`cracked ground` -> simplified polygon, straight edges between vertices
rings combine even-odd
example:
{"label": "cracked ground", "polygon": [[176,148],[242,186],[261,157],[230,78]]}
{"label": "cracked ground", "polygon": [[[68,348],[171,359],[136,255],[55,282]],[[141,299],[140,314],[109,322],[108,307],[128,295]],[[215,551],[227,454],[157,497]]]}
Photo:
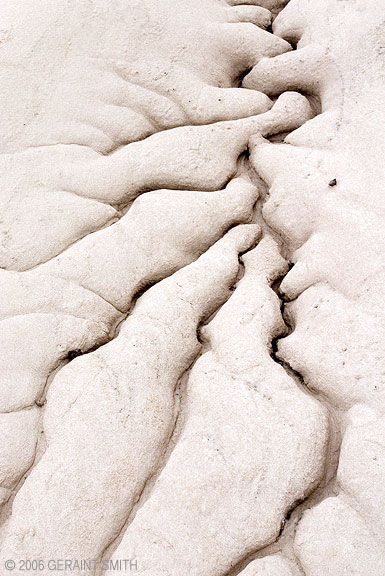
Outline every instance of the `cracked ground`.
{"label": "cracked ground", "polygon": [[0,183],[0,322],[0,575],[110,576],[136,573],[143,576],[385,576],[385,318],[384,314],[385,224],[384,183],[385,3],[381,0],[0,0]]}

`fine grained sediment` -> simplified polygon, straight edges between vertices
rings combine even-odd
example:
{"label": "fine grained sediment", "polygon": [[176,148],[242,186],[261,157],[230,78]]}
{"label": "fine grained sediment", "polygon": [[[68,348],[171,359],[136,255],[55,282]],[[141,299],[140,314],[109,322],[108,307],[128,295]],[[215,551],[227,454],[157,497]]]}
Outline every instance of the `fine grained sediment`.
{"label": "fine grained sediment", "polygon": [[[51,260],[26,272],[2,271],[5,292],[13,295],[9,305],[4,301],[4,336],[2,364],[2,410],[6,412],[28,408],[45,395],[50,374],[66,361],[73,351],[84,353],[104,344],[114,336],[117,324],[128,311],[135,294],[194,260],[230,227],[252,219],[254,205],[258,198],[258,189],[247,180],[247,175],[232,180],[224,190],[214,191],[210,194],[183,190],[154,191],[136,199],[129,210],[120,220],[109,227],[88,235]],[[295,93],[287,93],[280,97],[269,113],[243,120],[249,123],[248,133],[245,124],[218,123],[204,129],[209,130],[217,144],[227,145],[227,155],[213,156],[213,165],[204,167],[206,180],[210,175],[211,181],[205,188],[212,189],[217,181],[213,176],[215,165],[218,173],[225,174],[229,171],[229,157],[233,162],[232,172],[236,172],[238,155],[245,148],[252,129],[265,135],[297,126],[311,116],[312,112],[306,98]],[[193,179],[189,184],[204,183],[204,178],[194,176],[196,169],[186,161],[192,154],[188,146],[185,151],[163,165],[166,172],[176,179],[183,178],[182,164]],[[192,151],[203,167],[210,148],[207,141]],[[15,483],[32,463],[34,452],[31,444],[24,468],[20,467]],[[39,425],[31,423],[21,434],[39,436]],[[20,365],[23,365],[23,376],[16,390],[11,393],[20,373]],[[7,452],[5,467],[9,467],[10,456]],[[109,190],[113,190],[114,183],[110,181]],[[190,139],[190,146],[194,146],[194,139]],[[19,297],[15,302],[15,290]]]}
{"label": "fine grained sediment", "polygon": [[311,576],[385,576],[384,453],[383,254],[382,159],[385,152],[381,129],[384,82],[384,38],[378,2],[327,0],[322,6],[308,0],[203,0],[198,7],[190,0],[98,2],[2,3],[1,58],[2,99],[0,276],[4,297],[1,303],[0,503],[3,507],[0,563],[14,558],[19,575],[21,558],[41,559],[46,573],[49,558],[95,559],[94,574],[116,574],[113,562],[131,557],[142,576]]}
{"label": "fine grained sediment", "polygon": [[190,372],[185,391],[186,398],[180,417],[183,423],[174,448],[147,500],[139,510],[112,558],[112,562],[125,558],[140,558],[139,574],[152,574],[160,570],[162,574],[198,574],[210,576],[225,574],[248,554],[267,545],[277,537],[286,514],[296,502],[304,499],[318,483],[323,474],[325,449],[328,436],[327,414],[320,404],[297,387],[296,383],[270,355],[271,339],[284,331],[278,298],[269,285],[287,270],[287,264],[279,254],[277,246],[271,238],[265,237],[256,248],[241,257],[246,270],[231,298],[222,306],[212,321],[201,330],[201,336],[209,349],[198,358]]}
{"label": "fine grained sediment", "polygon": [[[273,103],[267,96],[254,90],[238,90],[238,77],[264,56],[272,56],[291,48],[288,43],[263,29],[272,21],[269,12],[252,6],[246,10],[213,0],[202,0],[198,10],[193,0],[181,0],[175,10],[174,0],[147,1],[126,0],[112,5],[101,0],[91,4],[86,0],[70,3],[59,0],[49,3],[39,0],[32,5],[23,0],[16,5],[1,2],[2,25],[1,112],[2,137],[0,162],[2,195],[0,204],[2,212],[0,265],[13,270],[25,270],[51,258],[75,241],[114,221],[119,215],[115,202],[128,202],[129,196],[109,191],[102,173],[111,166],[107,179],[113,177],[116,152],[123,151],[126,158],[137,150],[134,179],[139,179],[142,170],[150,173],[153,160],[146,155],[157,153],[159,145],[155,140],[155,151],[146,144],[147,137],[180,126],[202,125],[248,117],[268,110]],[[98,197],[96,187],[103,188],[103,202],[97,202],[88,196]],[[148,181],[149,189],[164,187]],[[85,177],[91,181],[91,188],[86,186]]]}
{"label": "fine grained sediment", "polygon": [[251,164],[269,186],[269,197],[262,208],[265,221],[284,238],[287,251],[294,265],[281,283],[280,290],[286,301],[285,313],[294,329],[288,337],[278,341],[278,357],[302,375],[306,384],[340,411],[341,451],[333,496],[327,491],[318,495],[318,505],[309,507],[296,529],[295,552],[306,574],[311,576],[349,574],[370,576],[385,573],[384,523],[381,518],[385,436],[383,428],[385,369],[382,343],[384,338],[383,299],[384,246],[381,159],[385,152],[381,126],[384,117],[382,104],[384,81],[382,57],[383,32],[378,4],[374,2],[356,2],[352,4],[330,0],[321,8],[306,0],[292,0],[274,21],[273,32],[297,45],[297,50],[259,63],[244,80],[244,84],[272,95],[288,89],[299,89],[320,100],[322,113],[287,137],[284,143],[272,145],[257,136],[251,146]]}
{"label": "fine grained sediment", "polygon": [[134,311],[122,325],[118,337],[110,343],[87,355],[78,357],[56,375],[49,390],[44,420],[47,449],[15,500],[2,552],[4,556],[30,557],[33,553],[45,559],[58,555],[62,558],[77,557],[98,558],[111,539],[116,536],[151,472],[155,469],[172,432],[174,419],[174,393],[178,381],[200,350],[197,332],[200,322],[222,304],[237,276],[239,266],[238,255],[254,244],[258,236],[258,226],[250,224],[233,228],[196,261],[148,290],[137,302]]}

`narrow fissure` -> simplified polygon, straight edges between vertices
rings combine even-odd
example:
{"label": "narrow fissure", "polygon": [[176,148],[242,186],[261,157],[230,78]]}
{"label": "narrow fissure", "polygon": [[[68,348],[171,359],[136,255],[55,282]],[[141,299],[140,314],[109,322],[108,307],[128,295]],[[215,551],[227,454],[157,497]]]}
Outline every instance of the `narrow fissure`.
{"label": "narrow fissure", "polygon": [[[293,550],[293,543],[297,525],[306,509],[313,507],[329,496],[337,493],[335,480],[337,471],[341,441],[340,417],[336,408],[322,395],[311,390],[300,373],[292,368],[290,364],[280,358],[278,354],[278,345],[280,340],[290,335],[294,331],[286,310],[286,302],[280,291],[280,287],[285,275],[271,283],[270,287],[277,295],[280,301],[281,314],[285,325],[285,331],[271,340],[271,358],[282,367],[303,393],[317,400],[327,410],[329,425],[329,436],[323,477],[311,494],[304,499],[293,503],[283,519],[279,533],[272,543],[254,552],[241,560],[223,576],[237,576],[254,560],[266,557],[280,552],[295,564],[300,572],[305,574]],[[281,249],[281,254],[286,251],[281,238],[275,234],[264,221],[265,233],[273,236]],[[263,198],[258,206],[259,216],[262,220]],[[294,265],[289,261],[289,270]]]}

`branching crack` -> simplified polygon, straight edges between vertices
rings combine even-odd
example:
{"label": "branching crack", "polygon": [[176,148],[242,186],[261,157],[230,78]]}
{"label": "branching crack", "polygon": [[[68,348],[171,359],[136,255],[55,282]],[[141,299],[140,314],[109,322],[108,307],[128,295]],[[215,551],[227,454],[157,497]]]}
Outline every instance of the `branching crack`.
{"label": "branching crack", "polygon": [[[215,315],[225,302],[207,318],[203,318],[197,329],[197,339],[201,344],[199,352],[191,363],[180,377],[174,389],[174,413],[173,424],[163,450],[159,457],[158,462],[151,473],[146,480],[135,502],[127,514],[127,516],[118,533],[108,544],[101,553],[100,558],[100,568],[96,575],[101,576],[103,573],[102,566],[107,564],[109,560],[118,546],[128,527],[132,524],[139,509],[141,509],[150,496],[157,479],[165,468],[182,432],[184,423],[183,418],[184,414],[183,407],[186,395],[186,387],[191,370],[201,355],[207,352],[207,347],[206,342],[202,343],[200,337],[201,327],[207,324]],[[238,277],[242,274],[243,265],[240,261],[240,270]],[[230,287],[227,300],[231,296],[232,291]],[[252,245],[249,250],[254,249]]]}
{"label": "branching crack", "polygon": [[[271,282],[271,288],[280,300],[281,315],[285,325],[283,333],[271,338],[271,358],[284,369],[301,392],[314,398],[324,406],[329,414],[330,434],[325,468],[322,480],[309,496],[303,500],[294,502],[283,519],[279,533],[273,542],[242,559],[223,576],[237,576],[253,560],[281,551],[297,563],[299,571],[305,573],[293,551],[293,543],[296,527],[304,511],[327,497],[336,490],[335,482],[341,438],[341,432],[335,407],[321,394],[316,394],[309,388],[302,375],[291,367],[289,363],[279,356],[279,341],[290,335],[294,330],[287,312],[285,298],[279,289],[284,276]],[[197,327],[197,338],[201,345],[199,354],[181,376],[174,389],[173,422],[163,449],[152,472],[147,478],[133,506],[127,512],[125,521],[117,529],[116,534],[100,554],[100,559],[107,560],[112,556],[127,529],[133,521],[139,509],[143,506],[150,496],[157,479],[166,465],[183,429],[183,404],[185,400],[185,390],[190,370],[202,353],[206,352],[206,343],[202,343],[200,337],[200,328],[207,319]],[[14,497],[34,467],[44,451],[44,432],[42,426],[47,388],[58,371],[66,364],[81,355],[93,351],[106,344],[106,340],[89,350],[74,349],[69,351],[66,360],[59,362],[47,379],[42,393],[34,404],[41,409],[39,437],[36,443],[35,455],[31,465],[12,492]],[[273,237],[281,248],[281,254],[287,261],[291,256],[287,245],[277,230],[272,229],[264,219],[262,209],[266,197],[262,197],[255,205],[255,221],[262,226],[264,233]],[[139,288],[132,300],[128,311],[119,310],[122,316],[112,333],[108,343],[118,336],[121,324],[132,312],[139,297],[164,277]],[[251,174],[251,178],[261,184],[261,178],[250,170],[247,151],[239,158],[239,168]],[[322,112],[318,97],[306,95],[317,115]],[[9,505],[5,506],[0,517],[0,524],[6,519],[11,506],[11,499]],[[125,212],[124,208],[108,222],[105,227],[114,224]],[[287,133],[282,133],[270,138],[271,143],[281,142]],[[247,68],[234,84],[240,86],[244,77],[250,72]],[[98,294],[99,297],[116,309],[114,305]],[[107,155],[112,155],[116,150],[112,149]],[[289,261],[289,269],[294,265]],[[240,265],[240,276],[243,269]],[[73,243],[62,251],[67,250]],[[293,45],[294,51],[297,46]]]}
{"label": "branching crack", "polygon": [[[252,560],[266,557],[279,552],[291,560],[296,567],[299,573],[305,575],[305,571],[293,549],[293,543],[297,526],[305,510],[311,508],[331,495],[335,495],[338,491],[336,484],[336,477],[339,459],[342,434],[341,427],[341,419],[336,407],[323,395],[310,389],[303,376],[279,356],[279,341],[293,333],[294,329],[286,307],[287,300],[280,289],[281,284],[286,274],[271,283],[271,288],[277,295],[280,301],[281,314],[285,327],[282,333],[272,338],[271,343],[271,357],[273,361],[280,365],[295,383],[301,392],[316,399],[327,411],[329,423],[329,438],[325,458],[325,465],[322,479],[312,492],[305,499],[294,502],[282,521],[279,533],[273,542],[242,559],[222,576],[238,576]],[[294,266],[291,260],[292,254],[287,243],[278,230],[272,229],[263,217],[263,207],[268,195],[268,187],[258,174],[251,172],[251,177],[264,184],[265,195],[261,197],[256,206],[256,219],[266,233],[270,235],[276,240],[282,255],[288,262],[288,272]],[[302,92],[310,103],[315,115],[321,114],[322,108],[320,99],[314,95],[309,95]],[[268,139],[272,144],[281,142],[287,134],[282,133]],[[297,50],[297,43],[292,43],[293,50]]]}

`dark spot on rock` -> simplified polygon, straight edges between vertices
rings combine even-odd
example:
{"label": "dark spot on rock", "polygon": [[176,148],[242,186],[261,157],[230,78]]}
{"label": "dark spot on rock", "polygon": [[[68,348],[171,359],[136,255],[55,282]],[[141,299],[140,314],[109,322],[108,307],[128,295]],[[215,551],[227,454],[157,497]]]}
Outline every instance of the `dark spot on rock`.
{"label": "dark spot on rock", "polygon": [[67,356],[69,360],[72,360],[77,357],[83,354],[82,350],[78,349],[73,350],[69,351]]}
{"label": "dark spot on rock", "polygon": [[337,184],[337,180],[336,179],[332,179],[329,183],[329,185],[328,183],[329,187],[333,187]]}
{"label": "dark spot on rock", "polygon": [[45,400],[36,400],[35,402],[36,406],[40,407],[44,406],[45,402]]}

